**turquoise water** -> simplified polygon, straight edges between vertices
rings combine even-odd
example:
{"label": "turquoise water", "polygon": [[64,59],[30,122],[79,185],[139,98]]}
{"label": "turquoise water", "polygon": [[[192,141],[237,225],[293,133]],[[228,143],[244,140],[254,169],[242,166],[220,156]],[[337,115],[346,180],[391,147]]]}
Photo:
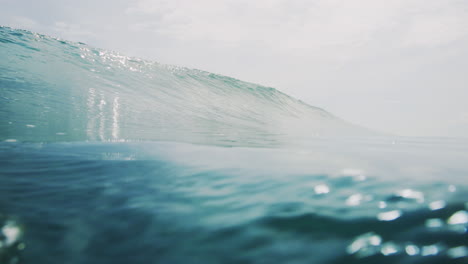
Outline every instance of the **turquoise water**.
{"label": "turquoise water", "polygon": [[0,263],[467,263],[467,209],[468,141],[460,139],[410,138],[382,135],[348,123],[321,109],[310,106],[273,89],[201,71],[158,64],[90,47],[85,44],[68,42],[29,32],[1,27],[0,35]]}

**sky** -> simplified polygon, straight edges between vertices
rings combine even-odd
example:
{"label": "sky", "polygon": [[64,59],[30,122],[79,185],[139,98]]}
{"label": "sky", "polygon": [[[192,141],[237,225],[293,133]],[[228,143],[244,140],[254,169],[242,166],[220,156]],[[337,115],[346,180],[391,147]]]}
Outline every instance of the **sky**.
{"label": "sky", "polygon": [[175,65],[204,70],[272,87],[314,106],[320,107],[347,121],[380,131],[405,136],[468,137],[468,1],[462,0],[192,0],[0,0],[0,25],[25,29],[69,40],[83,42],[96,47],[117,51],[123,54]]}

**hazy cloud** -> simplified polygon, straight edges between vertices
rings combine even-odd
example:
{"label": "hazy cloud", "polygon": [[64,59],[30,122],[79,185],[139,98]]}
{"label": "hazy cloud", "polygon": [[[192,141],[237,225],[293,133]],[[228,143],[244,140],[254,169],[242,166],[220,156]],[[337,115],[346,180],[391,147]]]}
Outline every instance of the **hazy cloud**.
{"label": "hazy cloud", "polygon": [[54,23],[53,30],[57,32],[60,35],[67,39],[86,39],[94,35],[92,32],[82,28],[83,27],[79,24],[70,24],[62,21],[58,21]]}
{"label": "hazy cloud", "polygon": [[37,28],[38,27],[38,23],[34,20],[30,18],[21,16],[11,16],[10,19],[12,25],[17,25],[15,26],[21,29],[28,29],[32,30]]}

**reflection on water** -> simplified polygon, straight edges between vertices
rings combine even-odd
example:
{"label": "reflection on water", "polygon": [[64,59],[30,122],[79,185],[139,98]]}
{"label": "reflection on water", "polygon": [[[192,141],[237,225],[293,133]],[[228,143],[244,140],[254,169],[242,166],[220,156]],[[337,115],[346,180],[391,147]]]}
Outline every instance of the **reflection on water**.
{"label": "reflection on water", "polygon": [[89,94],[87,104],[88,107],[87,107],[90,117],[88,117],[87,132],[88,137],[91,139],[93,138],[93,134],[94,136],[96,118],[92,116],[92,114],[95,110],[94,111],[95,107],[96,96],[95,89],[91,88],[89,90]]}
{"label": "reflection on water", "polygon": [[94,141],[98,140],[101,141],[118,141],[120,133],[120,109],[119,98],[117,95],[111,96],[107,96],[102,92],[97,92],[95,88],[89,88],[87,102],[87,136],[88,140]]}
{"label": "reflection on water", "polygon": [[113,112],[112,116],[113,120],[112,131],[112,136],[113,140],[118,140],[119,138],[119,98],[120,97],[116,96],[113,101]]}

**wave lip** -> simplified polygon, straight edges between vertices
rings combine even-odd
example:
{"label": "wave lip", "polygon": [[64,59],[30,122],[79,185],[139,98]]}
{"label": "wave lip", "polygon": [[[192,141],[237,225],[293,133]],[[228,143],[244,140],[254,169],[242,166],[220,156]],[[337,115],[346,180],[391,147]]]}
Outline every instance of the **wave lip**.
{"label": "wave lip", "polygon": [[58,141],[80,141],[165,140],[207,144],[238,145],[275,145],[287,142],[292,139],[322,136],[347,136],[376,134],[366,129],[352,125],[319,108],[310,106],[275,89],[203,71],[171,66],[124,56],[117,53],[91,47],[85,44],[65,41],[27,31],[0,27],[0,81],[1,95],[0,117],[7,122],[0,123],[0,140],[14,139],[21,141],[45,142]]}

